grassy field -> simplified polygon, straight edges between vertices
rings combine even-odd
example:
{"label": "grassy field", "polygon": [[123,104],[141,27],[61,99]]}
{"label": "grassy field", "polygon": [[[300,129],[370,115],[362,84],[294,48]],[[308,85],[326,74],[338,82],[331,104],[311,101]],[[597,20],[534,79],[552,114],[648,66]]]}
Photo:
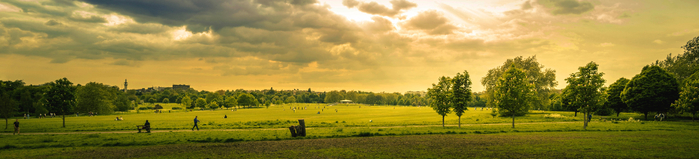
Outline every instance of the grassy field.
{"label": "grassy field", "polygon": [[[573,112],[533,111],[526,116],[516,118],[516,129],[511,128],[511,118],[490,116],[490,111],[470,108],[462,117],[462,128],[456,127],[457,117],[452,114],[446,117],[447,128],[441,128],[441,117],[428,107],[372,106],[346,105],[330,106],[311,104],[291,104],[265,108],[185,112],[181,111],[158,113],[140,111],[110,115],[66,117],[66,128],[60,128],[61,118],[31,119],[20,119],[23,135],[8,135],[12,128],[6,129],[0,137],[0,157],[5,158],[55,157],[62,158],[118,158],[131,157],[192,158],[240,157],[253,158],[314,158],[401,157],[450,158],[456,155],[503,158],[519,157],[570,158],[655,158],[665,156],[672,158],[696,158],[697,152],[688,149],[699,147],[699,137],[691,134],[699,134],[699,123],[679,121],[664,122],[635,120],[643,116],[635,113],[622,113],[620,117],[594,116],[593,121],[587,129],[582,128],[582,115],[573,118]],[[308,137],[291,138],[287,126],[298,124],[297,119],[305,119],[308,127]],[[141,124],[148,119],[154,128],[153,133],[136,133],[135,126]],[[193,116],[199,116],[201,131],[191,131]],[[288,107],[307,107],[295,112]],[[124,117],[125,121],[113,121],[118,116]],[[512,149],[513,153],[497,153]],[[631,153],[646,150],[651,153]],[[386,143],[377,143],[373,140],[380,140]],[[548,150],[554,155],[547,155]],[[453,140],[466,138],[470,140]]]}

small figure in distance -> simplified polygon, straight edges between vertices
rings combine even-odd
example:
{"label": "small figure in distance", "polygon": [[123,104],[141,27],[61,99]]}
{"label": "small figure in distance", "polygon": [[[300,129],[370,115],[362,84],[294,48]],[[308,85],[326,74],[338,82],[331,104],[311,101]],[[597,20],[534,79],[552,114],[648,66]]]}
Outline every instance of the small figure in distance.
{"label": "small figure in distance", "polygon": [[372,120],[370,120],[370,123],[374,121]]}
{"label": "small figure in distance", "polygon": [[193,131],[195,127],[196,127],[199,132],[199,129],[197,123],[200,122],[197,118],[199,116],[195,116],[194,121],[194,127],[193,125],[192,131]]}
{"label": "small figure in distance", "polygon": [[227,115],[224,115],[224,119],[227,118]]}
{"label": "small figure in distance", "polygon": [[317,114],[320,114],[320,111],[318,111]]}

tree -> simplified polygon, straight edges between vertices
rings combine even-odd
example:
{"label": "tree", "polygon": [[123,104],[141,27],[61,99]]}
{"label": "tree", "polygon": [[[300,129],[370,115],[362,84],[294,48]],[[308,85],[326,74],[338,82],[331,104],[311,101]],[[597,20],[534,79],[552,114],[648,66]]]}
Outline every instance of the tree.
{"label": "tree", "polygon": [[679,98],[679,90],[677,81],[674,77],[658,66],[645,66],[640,74],[633,77],[627,84],[621,95],[622,100],[634,111],[644,113],[646,121],[647,120],[648,112],[667,112],[671,107],[671,103],[672,103]]}
{"label": "tree", "polygon": [[205,99],[201,98],[197,98],[196,102],[194,103],[196,103],[196,107],[202,108],[202,109],[206,107],[207,103],[206,103]]}
{"label": "tree", "polygon": [[[557,84],[555,75],[556,71],[551,69],[544,69],[544,65],[538,63],[535,56],[524,58],[521,55],[513,59],[509,59],[502,65],[496,68],[489,70],[486,76],[482,78],[481,82],[486,88],[485,96],[487,100],[486,105],[489,107],[495,107],[495,88],[501,76],[508,70],[511,65],[515,65],[516,68],[520,69],[525,73],[527,81],[529,84],[533,85],[536,96],[531,100],[532,109],[537,109],[546,110],[545,106],[551,105],[548,96]],[[526,114],[528,110],[524,109],[515,113],[518,115]]]}
{"label": "tree", "polygon": [[70,113],[75,105],[75,101],[76,99],[75,94],[76,88],[72,84],[67,78],[63,78],[49,84],[49,89],[46,93],[47,101],[47,105],[50,112],[59,112],[62,116],[63,123],[63,127],[65,127],[65,114]]}
{"label": "tree", "polygon": [[209,108],[214,110],[219,108],[219,106],[216,101],[212,101],[212,102],[208,104],[208,106]]}
{"label": "tree", "polygon": [[562,93],[560,98],[562,107],[569,111],[574,111],[574,116],[577,117],[577,113],[579,112],[580,105],[577,105],[579,104],[572,102],[575,101],[575,97],[571,90],[571,88],[569,88],[573,86],[568,85],[567,87],[562,90]]}
{"label": "tree", "polygon": [[324,102],[327,103],[334,103],[339,102],[343,98],[339,91],[334,90],[329,92],[325,95]]}
{"label": "tree", "polygon": [[428,96],[432,99],[432,103],[430,105],[438,114],[442,116],[443,126],[445,126],[444,121],[445,116],[450,113],[452,105],[452,82],[450,78],[442,76],[439,80],[438,84],[432,84],[432,88],[428,88]]}
{"label": "tree", "polygon": [[127,111],[129,110],[131,106],[131,102],[128,98],[126,94],[119,94],[118,93],[117,98],[115,101],[115,105],[118,111]]}
{"label": "tree", "polygon": [[219,103],[223,103],[222,100],[222,98],[220,94],[219,93],[211,92],[206,95],[206,102],[208,103],[215,102]]}
{"label": "tree", "polygon": [[169,98],[165,98],[161,101],[164,103],[169,103],[169,101],[170,103]]}
{"label": "tree", "polygon": [[570,77],[566,78],[569,87],[566,87],[569,97],[571,97],[569,101],[571,105],[578,105],[580,111],[584,113],[584,128],[586,128],[588,124],[588,114],[596,111],[603,103],[603,92],[599,89],[601,89],[605,81],[602,77],[605,73],[598,72],[598,67],[599,65],[593,62],[589,62],[586,66],[578,68],[579,71],[571,74]]}
{"label": "tree", "polygon": [[182,104],[186,112],[186,110],[189,106],[190,108],[191,102],[192,104],[192,99],[188,96],[190,95],[184,95],[184,96],[181,101],[181,106]]}
{"label": "tree", "polygon": [[494,88],[495,93],[494,95],[495,103],[501,116],[505,116],[508,115],[512,116],[513,121],[512,126],[514,129],[515,117],[519,112],[526,112],[530,105],[534,96],[533,86],[527,82],[526,74],[521,70],[517,68],[513,65],[510,65],[509,69],[501,76]]}
{"label": "tree", "polygon": [[156,101],[156,99],[152,97],[147,100],[149,104],[150,103],[152,106]]}
{"label": "tree", "polygon": [[659,66],[668,72],[672,73],[677,80],[682,84],[693,81],[686,79],[693,74],[699,71],[699,36],[688,41],[685,45],[680,48],[684,48],[684,53],[678,55],[674,57],[670,53],[664,61],[656,61],[653,65]]}
{"label": "tree", "polygon": [[77,104],[75,110],[79,112],[96,112],[99,114],[110,114],[114,111],[114,107],[108,97],[108,93],[103,89],[104,85],[100,83],[90,82],[85,85],[78,88],[77,91]]}
{"label": "tree", "polygon": [[237,99],[231,96],[232,97],[228,97],[225,102],[227,103],[225,105],[226,107],[227,108],[233,107],[238,105],[237,100]]}
{"label": "tree", "polygon": [[8,127],[8,118],[11,118],[16,110],[17,110],[16,102],[9,96],[7,92],[1,92],[0,97],[0,116],[2,116],[2,118],[6,119],[6,130]]}
{"label": "tree", "polygon": [[[35,112],[34,106],[33,103],[34,99],[32,97],[30,91],[26,88],[28,87],[24,87],[24,89],[20,89],[16,90],[22,92],[20,98],[19,102],[20,106],[24,112],[25,113],[31,113]],[[21,91],[22,90],[24,91]]]}
{"label": "tree", "polygon": [[612,84],[610,85],[608,91],[607,89],[608,98],[607,96],[607,101],[605,103],[606,106],[616,111],[617,117],[619,116],[620,112],[627,111],[629,108],[627,104],[623,102],[621,98],[621,94],[629,81],[628,79],[622,77]]}
{"label": "tree", "polygon": [[290,96],[286,98],[285,103],[295,103],[296,102],[296,98],[294,96]]}
{"label": "tree", "polygon": [[470,86],[472,83],[469,76],[468,71],[464,70],[463,74],[459,73],[452,79],[453,87],[453,94],[452,98],[453,106],[453,110],[458,117],[459,119],[459,129],[460,127],[460,117],[463,115],[464,111],[468,109],[467,107],[469,103],[472,99],[471,95],[472,95]]}
{"label": "tree", "polygon": [[695,81],[688,82],[686,83],[681,92],[678,100],[677,100],[671,105],[681,112],[685,112],[693,114],[692,115],[693,122],[696,114],[699,110],[699,80],[693,80]]}
{"label": "tree", "polygon": [[250,94],[246,93],[242,93],[237,97],[237,101],[238,105],[243,106],[255,106],[257,102],[256,98]]}

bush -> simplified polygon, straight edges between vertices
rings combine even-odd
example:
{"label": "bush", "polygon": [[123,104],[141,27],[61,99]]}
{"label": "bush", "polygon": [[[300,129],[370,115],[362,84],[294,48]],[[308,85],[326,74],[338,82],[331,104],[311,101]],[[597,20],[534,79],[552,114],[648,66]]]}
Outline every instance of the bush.
{"label": "bush", "polygon": [[163,109],[163,107],[161,105],[157,104],[156,104],[154,108],[155,109]]}
{"label": "bush", "polygon": [[142,110],[146,110],[153,109],[153,107],[140,107],[137,109]]}
{"label": "bush", "polygon": [[602,109],[598,109],[594,114],[602,116],[608,116],[613,114],[614,112],[614,110],[610,108],[600,108]]}
{"label": "bush", "polygon": [[172,110],[179,110],[183,108],[180,107],[172,107]]}

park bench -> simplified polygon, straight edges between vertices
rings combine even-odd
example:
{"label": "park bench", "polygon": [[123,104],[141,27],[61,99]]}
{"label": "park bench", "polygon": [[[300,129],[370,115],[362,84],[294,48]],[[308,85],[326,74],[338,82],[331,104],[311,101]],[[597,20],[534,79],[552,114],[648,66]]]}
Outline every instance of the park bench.
{"label": "park bench", "polygon": [[147,133],[150,133],[151,129],[150,127],[143,127],[146,125],[137,125],[138,133],[141,133],[141,130],[145,129]]}

